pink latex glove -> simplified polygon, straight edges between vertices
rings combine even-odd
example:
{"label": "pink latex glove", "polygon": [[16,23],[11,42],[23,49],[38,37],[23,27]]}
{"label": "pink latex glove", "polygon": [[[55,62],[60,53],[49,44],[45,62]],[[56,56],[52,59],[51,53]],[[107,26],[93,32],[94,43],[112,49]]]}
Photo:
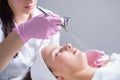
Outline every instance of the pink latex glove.
{"label": "pink latex glove", "polygon": [[[43,14],[41,15],[39,15],[22,24],[17,27],[16,27],[12,30],[15,31],[17,34],[18,32],[18,34],[24,42],[26,42],[30,39],[32,38],[43,39],[47,39],[51,37],[53,35],[57,33],[60,29],[60,24],[62,24],[62,18],[58,17],[55,15],[55,17],[53,16],[54,17],[50,16],[46,16]],[[55,14],[50,14],[53,15]]]}
{"label": "pink latex glove", "polygon": [[101,65],[105,62],[102,60],[102,56],[103,58],[105,55],[105,53],[101,51],[95,50],[91,50],[86,52],[88,63],[90,66],[94,67],[98,67],[103,66]]}

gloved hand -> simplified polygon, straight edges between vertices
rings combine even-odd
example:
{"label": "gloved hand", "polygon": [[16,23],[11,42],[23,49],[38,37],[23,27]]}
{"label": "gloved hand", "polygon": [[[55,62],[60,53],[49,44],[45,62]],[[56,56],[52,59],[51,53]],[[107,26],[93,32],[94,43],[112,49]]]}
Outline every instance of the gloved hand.
{"label": "gloved hand", "polygon": [[105,55],[105,53],[101,51],[95,50],[91,50],[86,52],[88,63],[90,66],[94,67],[98,67],[102,66],[103,62],[104,64],[105,58],[103,58]]}
{"label": "gloved hand", "polygon": [[49,16],[45,16],[44,14],[40,15],[39,15],[22,24],[21,24],[17,27],[16,27],[12,30],[15,31],[21,38],[24,42],[26,42],[30,39],[32,38],[43,39],[48,39],[49,38],[60,30],[60,25],[62,22],[62,18],[56,16],[56,17]]}

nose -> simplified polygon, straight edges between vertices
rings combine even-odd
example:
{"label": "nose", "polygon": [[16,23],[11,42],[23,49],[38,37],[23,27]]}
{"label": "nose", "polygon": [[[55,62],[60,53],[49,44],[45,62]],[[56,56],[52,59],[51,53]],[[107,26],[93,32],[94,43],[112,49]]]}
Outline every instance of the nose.
{"label": "nose", "polygon": [[68,44],[64,46],[61,50],[62,51],[66,50],[67,51],[71,51],[72,47],[72,45],[70,44]]}
{"label": "nose", "polygon": [[32,3],[34,1],[32,0],[27,0],[27,2]]}
{"label": "nose", "polygon": [[65,46],[67,48],[65,49],[69,49],[68,50],[72,48],[72,45],[70,43]]}

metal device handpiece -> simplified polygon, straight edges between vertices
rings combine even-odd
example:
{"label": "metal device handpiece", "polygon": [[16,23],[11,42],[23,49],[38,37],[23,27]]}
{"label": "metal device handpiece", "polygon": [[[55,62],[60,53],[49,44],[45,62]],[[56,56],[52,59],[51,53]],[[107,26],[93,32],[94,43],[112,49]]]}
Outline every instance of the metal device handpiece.
{"label": "metal device handpiece", "polygon": [[[66,28],[69,23],[71,22],[71,18],[69,17],[63,17],[64,21],[61,25],[63,29],[67,32],[68,32],[67,28]],[[49,12],[47,12],[40,7],[38,5],[37,8],[47,16],[51,16],[47,13]]]}
{"label": "metal device handpiece", "polygon": [[61,23],[62,28],[67,32],[68,32],[67,27],[67,25],[71,22],[71,18],[69,17],[64,17],[64,21],[62,25]]}

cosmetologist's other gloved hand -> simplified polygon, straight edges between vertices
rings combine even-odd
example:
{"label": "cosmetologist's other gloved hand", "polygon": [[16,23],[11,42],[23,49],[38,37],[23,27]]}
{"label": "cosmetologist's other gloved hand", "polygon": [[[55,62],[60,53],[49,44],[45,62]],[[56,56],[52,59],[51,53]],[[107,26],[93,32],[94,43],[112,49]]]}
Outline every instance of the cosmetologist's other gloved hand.
{"label": "cosmetologist's other gloved hand", "polygon": [[47,39],[51,37],[53,35],[57,33],[60,29],[60,25],[62,22],[62,18],[58,17],[46,16],[43,14],[41,15],[39,15],[22,24],[21,24],[17,27],[16,27],[12,30],[15,31],[21,38],[24,42],[26,42],[30,39],[32,38],[41,39]]}
{"label": "cosmetologist's other gloved hand", "polygon": [[91,50],[86,52],[88,63],[90,66],[94,67],[98,67],[102,66],[102,65],[107,58],[105,58],[105,53],[102,51],[95,50]]}

